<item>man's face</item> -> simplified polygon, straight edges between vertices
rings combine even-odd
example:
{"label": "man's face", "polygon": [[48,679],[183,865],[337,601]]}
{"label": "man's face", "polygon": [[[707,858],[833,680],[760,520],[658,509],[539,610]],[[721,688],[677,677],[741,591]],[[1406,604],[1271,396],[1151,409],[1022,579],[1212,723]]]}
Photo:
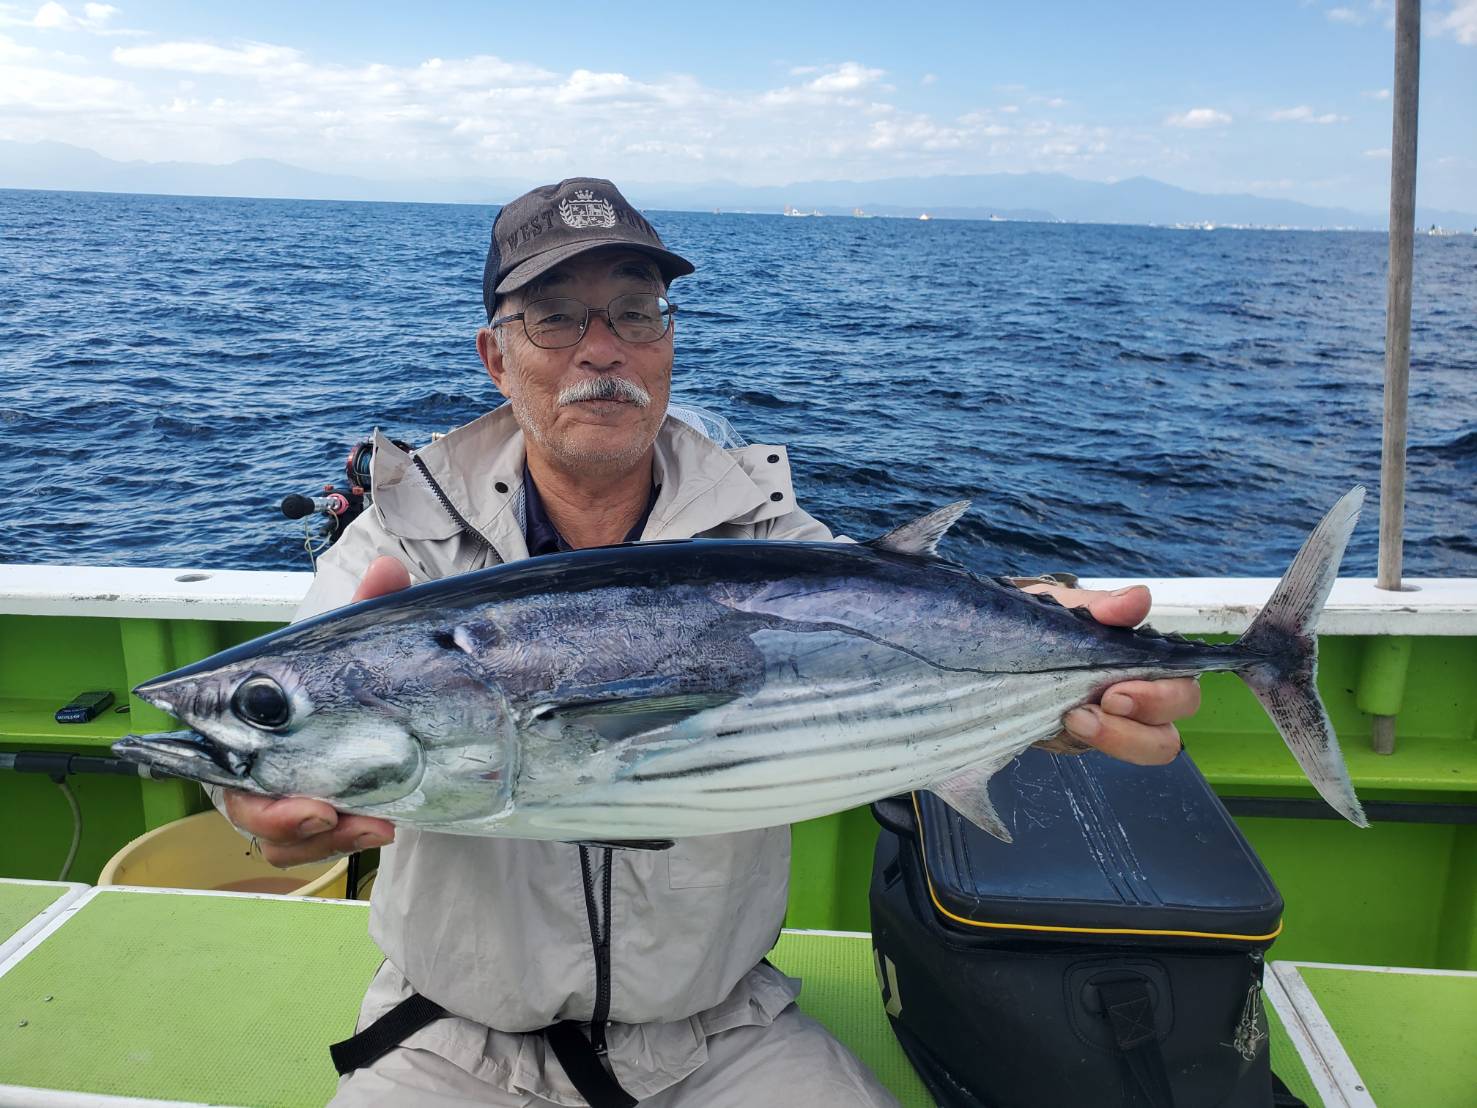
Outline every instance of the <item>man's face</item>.
{"label": "man's face", "polygon": [[[586,331],[576,346],[548,350],[532,344],[519,320],[502,326],[502,349],[487,328],[478,333],[478,348],[492,380],[513,405],[514,415],[529,440],[530,453],[542,452],[550,462],[568,471],[608,474],[612,469],[623,470],[641,461],[654,442],[668,405],[673,357],[672,330],[655,343],[629,343],[616,336],[602,315],[591,315]],[[595,250],[555,267],[526,289],[499,302],[497,315],[512,314],[543,298],[568,297],[602,310],[614,297],[633,292],[666,293],[654,262],[635,251],[612,248]],[[637,388],[613,390],[628,395],[611,399],[577,399],[599,378],[613,378]],[[644,405],[630,398],[635,391],[650,397]]]}

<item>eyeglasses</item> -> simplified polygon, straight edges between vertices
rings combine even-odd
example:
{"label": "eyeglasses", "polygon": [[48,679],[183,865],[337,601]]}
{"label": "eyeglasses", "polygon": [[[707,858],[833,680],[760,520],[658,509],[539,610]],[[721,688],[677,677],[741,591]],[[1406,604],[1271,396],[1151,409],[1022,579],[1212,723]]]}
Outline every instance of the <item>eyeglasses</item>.
{"label": "eyeglasses", "polygon": [[495,327],[521,319],[528,339],[536,346],[547,349],[565,348],[578,344],[584,336],[592,314],[603,314],[614,333],[628,343],[638,344],[658,341],[667,333],[676,307],[663,297],[647,293],[631,293],[615,297],[605,309],[593,308],[574,298],[550,298],[529,303],[523,311],[491,320],[487,326]]}

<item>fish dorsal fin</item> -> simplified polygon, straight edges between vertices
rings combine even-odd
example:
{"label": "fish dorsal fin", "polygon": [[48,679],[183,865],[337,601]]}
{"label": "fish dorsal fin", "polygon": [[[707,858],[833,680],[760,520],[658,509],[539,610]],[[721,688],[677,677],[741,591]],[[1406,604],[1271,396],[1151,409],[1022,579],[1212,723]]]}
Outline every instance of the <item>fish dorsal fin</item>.
{"label": "fish dorsal fin", "polygon": [[937,555],[937,545],[943,536],[971,505],[969,500],[960,500],[926,514],[866,543],[875,548],[914,556],[933,557]]}
{"label": "fish dorsal fin", "polygon": [[993,806],[988,789],[989,779],[1001,768],[1013,759],[1014,754],[1007,754],[985,762],[976,764],[942,781],[929,784],[927,789],[970,823],[1003,842],[1010,843],[1014,838]]}

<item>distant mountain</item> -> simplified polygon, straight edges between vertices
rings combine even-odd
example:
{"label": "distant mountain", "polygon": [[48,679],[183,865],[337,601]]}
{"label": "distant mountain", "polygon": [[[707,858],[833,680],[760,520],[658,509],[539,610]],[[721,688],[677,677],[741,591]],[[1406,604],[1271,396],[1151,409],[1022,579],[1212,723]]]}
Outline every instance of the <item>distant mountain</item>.
{"label": "distant mountain", "polygon": [[[848,214],[857,206],[871,214],[916,216],[924,212],[943,218],[1043,218],[1074,222],[1154,224],[1205,223],[1314,228],[1343,227],[1377,230],[1388,228],[1388,213],[1368,213],[1243,194],[1197,193],[1142,176],[1110,184],[1079,179],[1060,174],[1002,174],[900,178],[866,182],[834,181],[800,182],[785,186],[756,188],[726,183],[680,186],[652,184],[639,186],[643,202],[655,207],[710,209],[782,210],[785,204],[826,214]],[[1477,214],[1418,207],[1416,226],[1438,225],[1466,230],[1477,227]]]}
{"label": "distant mountain", "polygon": [[[1142,176],[1114,183],[1086,181],[1060,174],[1000,174],[894,178],[870,181],[813,181],[761,188],[722,181],[688,185],[654,182],[621,182],[632,202],[649,209],[782,212],[786,205],[830,215],[849,215],[857,208],[868,214],[915,218],[924,211],[936,218],[998,218],[1055,221],[1152,224],[1201,223],[1383,230],[1388,216],[1250,195],[1197,193]],[[50,189],[283,198],[499,204],[538,182],[530,178],[463,178],[397,182],[318,172],[263,158],[220,165],[180,162],[118,162],[81,147],[56,142],[20,143],[0,140],[0,188]],[[1477,227],[1477,214],[1417,207],[1417,228],[1435,225],[1465,230]]]}
{"label": "distant mountain", "polygon": [[78,146],[55,142],[22,143],[0,140],[0,188],[305,199],[478,203],[499,203],[531,186],[534,182],[488,179],[395,182],[319,172],[268,159],[247,159],[223,165],[183,162],[117,161]]}

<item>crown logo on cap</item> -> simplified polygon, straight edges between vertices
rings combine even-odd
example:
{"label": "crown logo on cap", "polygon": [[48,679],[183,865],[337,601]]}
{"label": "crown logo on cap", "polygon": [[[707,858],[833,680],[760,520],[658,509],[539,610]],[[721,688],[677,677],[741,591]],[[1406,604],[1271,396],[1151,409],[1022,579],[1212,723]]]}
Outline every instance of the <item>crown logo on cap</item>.
{"label": "crown logo on cap", "polygon": [[575,189],[574,200],[563,199],[558,206],[559,215],[567,226],[574,229],[599,228],[609,228],[615,226],[617,220],[615,210],[609,199],[597,198],[593,189]]}

